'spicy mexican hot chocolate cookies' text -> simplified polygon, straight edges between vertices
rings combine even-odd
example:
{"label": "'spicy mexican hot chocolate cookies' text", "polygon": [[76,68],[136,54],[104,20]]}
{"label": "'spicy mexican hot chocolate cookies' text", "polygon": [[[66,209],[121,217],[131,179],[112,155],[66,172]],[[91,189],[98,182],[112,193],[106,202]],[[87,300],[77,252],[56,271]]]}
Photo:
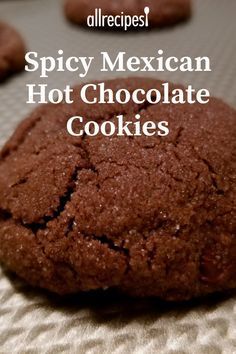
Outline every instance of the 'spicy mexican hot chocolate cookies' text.
{"label": "'spicy mexican hot chocolate cookies' text", "polygon": [[[60,294],[65,294],[104,288],[115,288],[133,296],[156,296],[170,300],[181,300],[236,287],[235,267],[236,263],[235,212],[236,190],[236,111],[220,100],[211,98],[208,104],[185,104],[181,105],[165,104],[101,104],[87,105],[80,100],[73,104],[45,105],[40,107],[21,123],[1,152],[0,173],[0,261],[34,286],[39,286]],[[164,119],[168,121],[170,132],[167,136],[104,137],[105,135],[73,137],[66,132],[66,123],[71,116],[82,115],[85,121],[94,120],[100,124],[108,119],[116,122],[115,115],[122,114],[129,121],[138,113],[142,116],[142,121],[157,121]],[[116,92],[122,86],[131,92],[140,86],[146,90],[154,87],[161,90],[161,82],[156,80],[132,78],[109,81],[105,84]]]}
{"label": "'spicy mexican hot chocolate cookies' text", "polygon": [[23,41],[21,37],[17,31],[13,28],[7,24],[0,22],[0,82],[4,80],[13,73],[18,72],[24,69],[25,61],[25,46]]}
{"label": "'spicy mexican hot chocolate cookies' text", "polygon": [[[116,29],[121,29],[121,19],[117,20],[117,16],[129,15],[138,17],[144,15],[144,8],[149,7],[148,20],[148,26],[153,27],[159,27],[172,25],[189,18],[191,14],[191,0],[145,0],[140,1],[136,0],[128,1],[100,0],[95,2],[86,0],[65,0],[65,14],[70,21],[79,24],[86,25],[88,16],[105,16],[109,22],[108,16],[116,17]],[[96,18],[95,22],[101,22],[101,18]],[[103,23],[101,27],[107,27],[109,26]],[[96,13],[96,9],[99,9],[100,13]]]}

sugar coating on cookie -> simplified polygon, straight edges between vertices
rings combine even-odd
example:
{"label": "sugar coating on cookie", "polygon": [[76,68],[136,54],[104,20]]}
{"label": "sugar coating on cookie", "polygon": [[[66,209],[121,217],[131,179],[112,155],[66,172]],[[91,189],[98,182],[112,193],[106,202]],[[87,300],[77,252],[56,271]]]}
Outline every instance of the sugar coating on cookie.
{"label": "sugar coating on cookie", "polygon": [[72,22],[83,25],[87,23],[87,17],[94,14],[95,9],[101,9],[101,13],[106,16],[107,15],[118,16],[122,14],[133,16],[140,16],[148,14],[148,22],[150,27],[159,27],[172,25],[187,19],[191,16],[191,0],[141,0],[143,1],[135,0],[122,1],[110,0],[99,0],[95,2],[86,0],[65,0],[64,8],[66,17]]}
{"label": "sugar coating on cookie", "polygon": [[23,40],[18,32],[13,28],[7,24],[0,22],[0,82],[4,80],[13,73],[18,72],[24,69],[25,61],[25,55],[26,49]]}
{"label": "sugar coating on cookie", "polygon": [[[169,105],[159,104],[100,104],[88,105],[77,99],[74,104],[44,105],[35,110],[27,119],[23,121],[1,151],[0,170],[0,261],[32,285],[48,289],[59,294],[66,294],[104,288],[115,288],[133,296],[156,296],[169,300],[182,300],[236,287],[235,267],[236,263],[236,220],[235,216],[236,190],[235,182],[236,172],[236,111],[220,100],[211,98],[207,105],[197,104]],[[94,120],[100,123],[109,119],[115,122],[115,116],[122,113],[127,120],[132,120],[138,112],[144,121],[157,121],[164,118],[169,122],[170,132],[168,136],[105,137],[102,133],[94,137],[71,137],[66,130],[66,123],[71,116],[78,115],[85,117],[84,121]],[[131,92],[140,86],[146,90],[153,88],[162,89],[162,81],[140,78],[108,80],[105,84],[115,92],[122,86]],[[76,97],[81,88],[77,87],[74,92]]]}

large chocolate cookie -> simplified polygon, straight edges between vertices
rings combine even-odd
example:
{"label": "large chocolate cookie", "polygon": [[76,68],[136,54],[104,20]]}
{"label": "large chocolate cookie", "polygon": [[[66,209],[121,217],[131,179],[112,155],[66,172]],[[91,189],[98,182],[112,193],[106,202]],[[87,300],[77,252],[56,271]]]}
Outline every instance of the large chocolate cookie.
{"label": "large chocolate cookie", "polygon": [[96,1],[82,0],[65,0],[65,14],[70,21],[80,24],[86,24],[88,16],[95,14],[95,8],[100,9],[103,15],[111,15],[115,16],[123,14],[132,16],[137,15],[144,15],[144,9],[146,6],[150,8],[149,19],[149,25],[155,27],[171,25],[189,18],[191,14],[191,1],[189,0],[134,0],[119,1],[115,0],[100,0]]}
{"label": "large chocolate cookie", "polygon": [[13,73],[20,71],[24,69],[25,61],[24,56],[25,58],[25,46],[23,41],[21,37],[15,29],[8,25],[0,22],[0,81],[4,80],[5,78]]}
{"label": "large chocolate cookie", "polygon": [[[73,105],[46,105],[39,108],[21,124],[1,152],[0,173],[0,260],[32,285],[41,287],[62,294],[112,287],[135,296],[156,296],[170,300],[180,300],[236,287],[236,220],[235,216],[236,190],[236,111],[220,100],[212,98],[207,105],[193,104],[176,105],[166,104],[150,105],[146,103],[140,106],[131,102],[125,105],[113,104],[100,104],[88,105],[77,99]],[[99,124],[108,119],[116,122],[116,115],[122,114],[131,121],[138,111],[142,117],[142,122],[168,120],[170,131],[169,136],[107,137],[103,135],[72,137],[66,132],[66,123],[71,116],[79,115],[89,120],[96,120]],[[108,81],[105,85],[116,91],[123,86],[131,92],[137,88],[150,89],[154,87],[161,90],[161,81],[138,78]]]}

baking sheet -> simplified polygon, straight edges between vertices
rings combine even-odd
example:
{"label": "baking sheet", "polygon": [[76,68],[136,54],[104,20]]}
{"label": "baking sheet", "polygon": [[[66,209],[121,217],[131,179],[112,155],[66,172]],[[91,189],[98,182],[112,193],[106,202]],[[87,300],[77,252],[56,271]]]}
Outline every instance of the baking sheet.
{"label": "baking sheet", "polygon": [[[155,299],[147,300],[133,300],[107,292],[82,295],[61,299],[41,291],[33,290],[16,277],[0,269],[0,354],[19,353],[99,353],[166,353],[236,354],[236,294],[217,296],[184,304],[166,304]],[[100,51],[107,50],[113,55],[125,50],[128,55],[147,56],[156,55],[158,49],[163,49],[167,56],[174,55],[178,57],[186,55],[193,57],[205,55],[211,57],[212,73],[160,73],[152,76],[185,84],[191,84],[197,88],[208,88],[212,94],[222,98],[232,105],[236,106],[236,67],[235,63],[236,47],[235,35],[236,31],[235,15],[236,11],[236,0],[194,0],[194,15],[191,20],[174,28],[134,33],[123,33],[85,30],[67,23],[62,14],[62,2],[58,0],[0,0],[0,18],[14,25],[23,34],[29,51],[37,51],[42,55],[54,55],[58,49],[63,49],[67,56],[94,56],[98,59]],[[26,84],[39,82],[38,73],[21,73],[0,86],[0,145],[10,135],[16,125],[34,107],[26,104]],[[72,73],[52,73],[46,82],[40,79],[40,83],[48,83],[50,88],[62,88],[66,85],[81,82],[79,76]],[[87,77],[86,81],[105,78],[104,74],[95,69],[101,66],[98,61]]]}

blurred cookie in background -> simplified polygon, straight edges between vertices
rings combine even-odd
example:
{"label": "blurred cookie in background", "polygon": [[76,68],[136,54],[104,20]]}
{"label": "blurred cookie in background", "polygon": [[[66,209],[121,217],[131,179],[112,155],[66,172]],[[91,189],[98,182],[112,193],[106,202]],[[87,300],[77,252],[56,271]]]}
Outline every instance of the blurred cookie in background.
{"label": "blurred cookie in background", "polygon": [[12,27],[6,23],[0,22],[0,83],[4,80],[9,76],[24,69],[25,61],[25,54],[26,50],[24,42],[22,38],[18,32]]}

